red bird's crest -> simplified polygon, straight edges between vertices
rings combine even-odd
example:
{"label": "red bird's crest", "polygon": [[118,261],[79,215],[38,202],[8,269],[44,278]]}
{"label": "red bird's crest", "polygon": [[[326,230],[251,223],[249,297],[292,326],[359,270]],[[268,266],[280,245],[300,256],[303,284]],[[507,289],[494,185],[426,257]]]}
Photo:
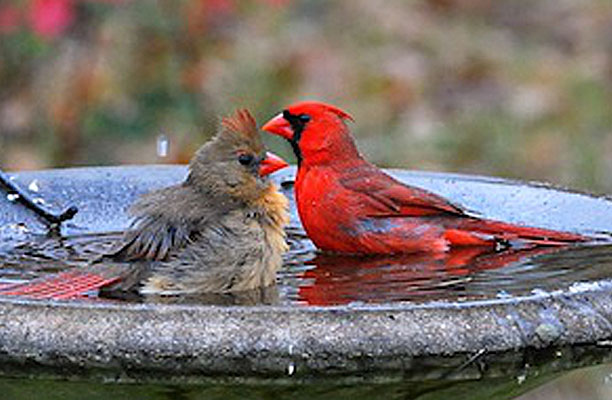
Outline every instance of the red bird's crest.
{"label": "red bird's crest", "polygon": [[335,106],[325,103],[314,101],[305,101],[303,102],[297,103],[287,108],[287,110],[293,114],[299,115],[303,113],[306,114],[316,115],[321,114],[324,112],[330,112],[338,116],[339,118],[349,120],[354,123],[354,118],[350,114],[343,110]]}

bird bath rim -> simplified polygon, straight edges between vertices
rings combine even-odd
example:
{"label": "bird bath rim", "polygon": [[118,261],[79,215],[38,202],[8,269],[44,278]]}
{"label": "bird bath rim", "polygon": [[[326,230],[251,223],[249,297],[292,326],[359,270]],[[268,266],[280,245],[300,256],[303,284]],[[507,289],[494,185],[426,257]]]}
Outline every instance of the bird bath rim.
{"label": "bird bath rim", "polygon": [[589,344],[607,346],[612,336],[612,281],[570,293],[539,294],[515,301],[500,299],[482,304],[439,304],[339,307],[254,307],[199,305],[104,304],[61,301],[1,300],[0,307],[0,360],[11,363],[49,367],[71,367],[137,371],[145,376],[163,373],[166,378],[196,376],[252,376],[276,378],[288,375],[287,366],[293,366],[289,374],[298,376],[373,374],[408,371],[416,359],[481,354],[495,356],[509,351]]}

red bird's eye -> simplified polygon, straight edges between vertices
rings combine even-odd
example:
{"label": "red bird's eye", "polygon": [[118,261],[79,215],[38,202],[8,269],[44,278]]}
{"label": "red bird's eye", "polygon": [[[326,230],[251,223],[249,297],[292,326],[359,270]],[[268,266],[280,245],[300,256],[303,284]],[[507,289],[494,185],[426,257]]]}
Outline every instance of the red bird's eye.
{"label": "red bird's eye", "polygon": [[311,120],[311,116],[307,114],[303,113],[298,115],[294,114],[292,114],[287,110],[282,111],[282,115],[284,119],[292,124],[298,124],[302,125],[305,124]]}

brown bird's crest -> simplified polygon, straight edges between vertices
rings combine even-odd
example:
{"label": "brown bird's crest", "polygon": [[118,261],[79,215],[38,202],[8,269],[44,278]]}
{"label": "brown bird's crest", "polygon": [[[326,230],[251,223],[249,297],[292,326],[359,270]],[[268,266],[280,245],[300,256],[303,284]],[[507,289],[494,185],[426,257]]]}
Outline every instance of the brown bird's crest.
{"label": "brown bird's crest", "polygon": [[190,171],[188,182],[194,184],[199,181],[202,186],[218,188],[218,184],[224,179],[234,179],[240,175],[228,173],[227,167],[217,163],[227,162],[231,165],[238,166],[240,170],[245,169],[237,163],[237,156],[242,152],[260,156],[265,153],[265,147],[258,131],[255,119],[247,109],[239,109],[229,116],[221,119],[220,128],[215,136],[198,150],[190,163]]}
{"label": "brown bird's crest", "polygon": [[259,151],[263,145],[258,131],[255,119],[247,109],[239,109],[231,116],[222,118],[221,125],[222,129],[219,135],[231,137],[232,142],[243,143],[246,141],[255,147],[254,150]]}
{"label": "brown bird's crest", "polygon": [[258,135],[256,124],[256,122],[254,118],[247,109],[237,109],[233,116],[227,117],[223,117],[221,123],[223,128],[226,130],[237,133],[243,135],[254,137]]}

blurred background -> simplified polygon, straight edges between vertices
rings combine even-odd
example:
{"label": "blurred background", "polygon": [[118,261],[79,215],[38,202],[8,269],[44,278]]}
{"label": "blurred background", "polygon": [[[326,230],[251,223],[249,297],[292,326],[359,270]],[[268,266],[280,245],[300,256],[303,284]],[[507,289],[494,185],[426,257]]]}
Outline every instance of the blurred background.
{"label": "blurred background", "polygon": [[[360,149],[369,159],[381,166],[483,174],[542,181],[600,193],[612,193],[612,2],[606,0],[495,0],[351,1],[239,0],[0,0],[0,167],[15,170],[65,166],[187,162],[194,150],[214,132],[220,117],[238,107],[250,107],[261,124],[292,101],[320,98],[352,113],[356,120],[352,127]],[[266,138],[270,148],[293,161],[289,146],[276,138]],[[164,133],[170,140],[169,155],[161,159],[156,152],[156,139]]]}
{"label": "blurred background", "polygon": [[[481,174],[542,181],[600,193],[612,193],[612,1],[606,0],[449,0],[395,1],[252,0],[0,0],[0,167],[11,171],[66,166],[187,162],[196,148],[215,132],[220,117],[239,107],[250,107],[261,124],[293,101],[312,99],[328,101],[352,113],[356,120],[352,127],[359,147],[368,159],[381,166]],[[609,399],[610,365],[593,372],[577,372],[520,399]],[[280,155],[293,160],[289,146],[277,138],[266,137],[267,144]],[[164,134],[171,144],[167,157],[158,156],[157,141]]]}

